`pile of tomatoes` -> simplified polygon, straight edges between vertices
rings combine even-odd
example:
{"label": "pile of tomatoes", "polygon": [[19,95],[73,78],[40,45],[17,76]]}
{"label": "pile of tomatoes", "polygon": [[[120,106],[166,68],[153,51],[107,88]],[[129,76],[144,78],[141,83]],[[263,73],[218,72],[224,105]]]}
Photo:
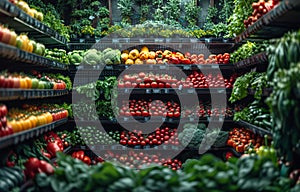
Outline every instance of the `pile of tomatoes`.
{"label": "pile of tomatoes", "polygon": [[170,101],[163,103],[161,101],[157,100],[152,101],[151,99],[147,101],[142,99],[140,100],[130,100],[128,106],[128,101],[123,101],[122,106],[120,109],[120,113],[118,113],[122,116],[140,116],[144,117],[155,116],[160,116],[172,118],[176,118],[180,117],[180,106],[178,103]]}
{"label": "pile of tomatoes", "polygon": [[142,131],[125,132],[126,131],[121,132],[120,138],[120,142],[119,142],[121,145],[134,147],[137,146],[143,147],[148,146],[159,145],[164,144],[179,145],[177,130],[178,129],[170,129],[169,127],[166,127],[162,128],[156,128],[154,132],[147,135],[143,135]]}

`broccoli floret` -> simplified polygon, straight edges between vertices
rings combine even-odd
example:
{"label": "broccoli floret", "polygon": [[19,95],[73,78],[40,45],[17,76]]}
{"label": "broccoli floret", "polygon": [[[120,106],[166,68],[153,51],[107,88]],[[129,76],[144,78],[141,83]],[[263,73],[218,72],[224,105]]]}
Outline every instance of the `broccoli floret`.
{"label": "broccoli floret", "polygon": [[200,129],[198,129],[195,127],[187,127],[189,128],[185,128],[180,134],[179,132],[178,138],[181,144],[184,146],[195,149],[198,149],[204,137],[205,131]]}
{"label": "broccoli floret", "polygon": [[95,65],[101,62],[102,58],[103,57],[99,56],[98,51],[96,49],[92,49],[86,52],[84,57],[83,59],[83,63],[89,65]]}
{"label": "broccoli floret", "polygon": [[204,129],[206,129],[206,125],[203,123],[199,123],[198,125],[198,129],[206,130]]}
{"label": "broccoli floret", "polygon": [[102,53],[105,54],[111,51],[112,50],[114,49],[111,48],[107,48],[103,50]]}
{"label": "broccoli floret", "polygon": [[182,164],[182,168],[184,171],[185,168],[192,167],[196,164],[199,164],[199,160],[197,159],[188,159]]}
{"label": "broccoli floret", "polygon": [[120,51],[116,49],[116,50],[111,49],[110,51],[105,51],[108,49],[106,49],[101,53],[103,53],[103,57],[104,63],[108,65],[113,64],[120,64],[121,62],[121,58],[120,60],[121,53]]}
{"label": "broccoli floret", "polygon": [[72,61],[73,65],[75,63],[81,63],[83,58],[78,54],[80,53],[76,53],[72,54],[70,59],[72,59],[70,60],[75,62],[73,63]]}

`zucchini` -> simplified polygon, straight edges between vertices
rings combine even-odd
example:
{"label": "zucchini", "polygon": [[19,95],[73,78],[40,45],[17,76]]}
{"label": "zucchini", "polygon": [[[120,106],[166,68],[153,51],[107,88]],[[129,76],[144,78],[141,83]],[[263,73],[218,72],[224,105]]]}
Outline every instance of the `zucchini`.
{"label": "zucchini", "polygon": [[11,187],[17,186],[18,184],[18,180],[13,173],[12,175],[11,172],[6,169],[10,169],[5,167],[4,167],[0,173],[0,179],[4,178],[9,179],[12,183],[13,186]]}
{"label": "zucchini", "polygon": [[8,188],[9,189],[14,188],[12,187],[16,187],[15,186],[12,180],[9,178],[5,176],[1,176],[0,178],[0,182],[1,181],[5,182]]}
{"label": "zucchini", "polygon": [[18,167],[14,167],[8,168],[9,167],[4,167],[4,171],[5,170],[15,177],[17,179],[17,183],[16,185],[18,186],[22,184],[23,184],[24,180],[24,177],[22,169]]}
{"label": "zucchini", "polygon": [[5,192],[9,191],[9,187],[7,183],[1,179],[0,180],[0,192]]}

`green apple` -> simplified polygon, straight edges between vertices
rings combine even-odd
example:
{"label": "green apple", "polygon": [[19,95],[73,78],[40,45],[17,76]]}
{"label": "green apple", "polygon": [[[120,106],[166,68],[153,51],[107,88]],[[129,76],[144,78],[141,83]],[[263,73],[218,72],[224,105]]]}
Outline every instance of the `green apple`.
{"label": "green apple", "polygon": [[39,80],[37,78],[33,78],[32,81],[32,89],[37,89],[39,85]]}
{"label": "green apple", "polygon": [[39,81],[38,85],[38,89],[45,89],[46,83],[45,81]]}

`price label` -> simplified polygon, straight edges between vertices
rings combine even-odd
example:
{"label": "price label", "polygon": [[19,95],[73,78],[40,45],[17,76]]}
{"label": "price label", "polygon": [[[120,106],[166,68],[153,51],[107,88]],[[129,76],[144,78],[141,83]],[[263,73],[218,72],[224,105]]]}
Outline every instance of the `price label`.
{"label": "price label", "polygon": [[159,68],[162,69],[166,69],[166,65],[160,65]]}
{"label": "price label", "polygon": [[217,93],[224,93],[226,91],[223,89],[219,89],[218,88]]}
{"label": "price label", "polygon": [[125,88],[124,91],[125,93],[129,93],[129,89]]}
{"label": "price label", "polygon": [[160,89],[153,89],[153,93],[160,93]]}
{"label": "price label", "polygon": [[194,93],[194,89],[187,89],[187,93],[192,94],[190,93]]}
{"label": "price label", "polygon": [[169,89],[164,89],[164,93],[167,94],[169,93]]}
{"label": "price label", "polygon": [[184,65],[183,68],[185,70],[190,70],[191,68],[191,66],[189,65]]}
{"label": "price label", "polygon": [[151,94],[151,89],[146,89],[146,93],[149,94]]}
{"label": "price label", "polygon": [[119,43],[119,39],[117,39],[113,38],[112,41],[112,43]]}
{"label": "price label", "polygon": [[[105,69],[110,70],[114,69],[112,68],[114,67],[110,65],[106,65],[105,68]],[[99,67],[98,65],[97,67]]]}
{"label": "price label", "polygon": [[219,65],[212,65],[211,68],[214,69],[218,69],[219,67]]}

